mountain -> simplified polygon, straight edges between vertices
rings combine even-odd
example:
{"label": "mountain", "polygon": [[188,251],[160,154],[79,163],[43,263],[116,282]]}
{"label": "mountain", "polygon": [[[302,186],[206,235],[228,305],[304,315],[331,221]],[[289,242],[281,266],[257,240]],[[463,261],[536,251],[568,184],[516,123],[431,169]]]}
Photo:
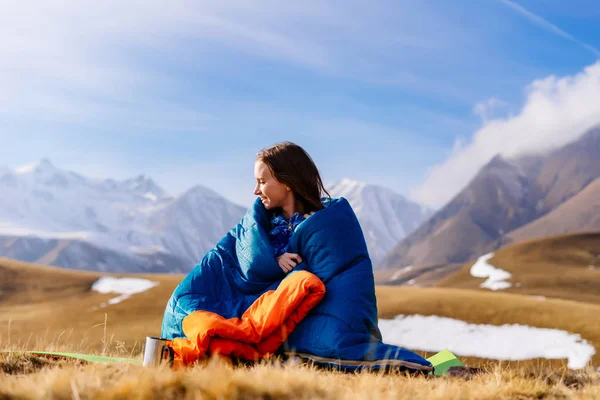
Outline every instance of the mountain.
{"label": "mountain", "polygon": [[88,232],[105,232],[130,225],[136,215],[139,220],[139,215],[150,207],[164,205],[160,200],[166,200],[161,189],[155,192],[138,193],[130,182],[117,182],[112,180],[98,181],[87,179],[80,175],[58,169],[46,159],[35,164],[18,169],[0,179],[0,185],[3,195],[0,199],[0,221],[6,226],[7,224],[25,230],[35,230],[53,232],[83,231]]}
{"label": "mountain", "polygon": [[26,262],[34,261],[40,264],[58,266],[69,269],[89,271],[108,272],[151,273],[180,273],[187,272],[194,264],[169,252],[156,250],[152,251],[138,251],[134,248],[129,251],[121,251],[79,239],[49,238],[44,238],[33,236],[10,236],[0,235],[0,254],[4,257]]}
{"label": "mountain", "polygon": [[[75,173],[57,168],[46,158],[36,163],[12,171],[7,168],[0,171],[0,247],[0,256],[31,262],[77,269],[111,272],[186,272],[200,260],[244,214],[245,209],[228,201],[214,191],[198,185],[177,197],[170,196],[148,176],[143,175],[120,181],[112,179],[94,180]],[[392,246],[420,225],[430,215],[431,211],[386,188],[345,179],[330,186],[329,190],[333,197],[346,197],[352,205],[361,224],[374,265],[379,262]]]}
{"label": "mountain", "polygon": [[600,177],[600,126],[589,131],[579,139],[555,151],[546,158],[536,177],[534,186],[536,190],[535,196],[539,198],[539,202],[536,206],[539,213],[544,215],[578,193],[589,184]]}
{"label": "mountain", "polygon": [[0,255],[25,261],[72,268],[102,271],[144,272],[185,272],[192,268],[209,249],[243,216],[245,209],[230,202],[209,189],[198,186],[178,197],[171,197],[151,179],[144,175],[121,181],[111,179],[95,180],[57,168],[49,160],[45,159],[35,164],[0,174],[0,244]]}
{"label": "mountain", "polygon": [[125,180],[120,184],[122,187],[124,189],[147,198],[150,200],[155,200],[166,197],[166,194],[163,189],[158,186],[153,180],[145,175],[140,175],[135,178]]}
{"label": "mountain", "polygon": [[547,214],[524,226],[508,234],[508,238],[513,241],[522,241],[528,239],[539,238],[554,235],[588,231],[600,231],[600,178],[598,178],[573,197],[563,203]]}
{"label": "mountain", "polygon": [[212,190],[201,186],[195,186],[167,206],[155,212],[149,220],[149,227],[156,236],[162,238],[158,244],[171,250],[176,254],[187,254],[190,259],[199,261],[210,248],[214,247],[221,238],[240,221],[246,209],[230,202]]}
{"label": "mountain", "polygon": [[412,234],[395,246],[382,262],[384,267],[411,265],[437,265],[463,262],[472,258],[484,251],[488,244],[503,234],[529,221],[533,218],[529,207],[522,207],[527,201],[528,186],[526,176],[520,171],[519,166],[498,156],[491,160],[453,200],[434,215]]}
{"label": "mountain", "polygon": [[348,200],[357,216],[365,236],[369,253],[375,267],[396,243],[414,230],[431,215],[432,211],[425,207],[410,201],[391,190],[377,185],[371,185],[348,179],[344,179],[329,186],[328,190],[332,197],[343,197]]}
{"label": "mountain", "polygon": [[498,155],[484,166],[462,191],[418,229],[395,246],[382,261],[382,267],[387,268],[411,265],[424,265],[429,266],[465,262],[510,242],[511,238],[507,234],[547,214],[580,192],[600,175],[600,127],[589,131],[577,140],[546,155],[524,156],[508,160]]}

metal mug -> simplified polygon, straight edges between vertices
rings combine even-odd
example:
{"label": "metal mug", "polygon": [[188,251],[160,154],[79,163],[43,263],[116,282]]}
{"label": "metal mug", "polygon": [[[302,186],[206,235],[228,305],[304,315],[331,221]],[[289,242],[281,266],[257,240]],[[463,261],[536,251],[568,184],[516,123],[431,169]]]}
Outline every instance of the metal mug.
{"label": "metal mug", "polygon": [[147,336],[146,340],[143,363],[143,367],[154,366],[159,366],[166,363],[170,366],[173,366],[174,356],[174,352],[172,348],[166,345],[167,339],[149,336]]}

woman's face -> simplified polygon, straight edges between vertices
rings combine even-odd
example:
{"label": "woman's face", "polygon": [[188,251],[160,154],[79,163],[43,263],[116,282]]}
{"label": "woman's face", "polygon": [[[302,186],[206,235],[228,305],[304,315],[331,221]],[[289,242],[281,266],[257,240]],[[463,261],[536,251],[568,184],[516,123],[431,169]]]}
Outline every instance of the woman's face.
{"label": "woman's face", "polygon": [[260,197],[266,209],[281,207],[289,203],[290,199],[293,198],[293,192],[284,184],[280,182],[274,177],[266,164],[262,161],[259,160],[255,162],[254,173],[256,180],[256,185],[254,190],[254,194]]}

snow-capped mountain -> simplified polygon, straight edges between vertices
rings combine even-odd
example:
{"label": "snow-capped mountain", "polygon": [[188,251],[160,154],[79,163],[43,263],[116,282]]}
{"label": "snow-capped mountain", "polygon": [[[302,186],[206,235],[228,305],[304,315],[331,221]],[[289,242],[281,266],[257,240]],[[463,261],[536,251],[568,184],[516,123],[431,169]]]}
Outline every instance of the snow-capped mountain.
{"label": "snow-capped mountain", "polygon": [[95,180],[57,168],[48,160],[44,159],[35,164],[12,170],[0,170],[0,255],[28,261],[72,268],[107,271],[148,272],[181,272],[191,269],[210,248],[243,216],[245,209],[228,201],[211,190],[198,186],[178,197],[171,197],[150,178],[143,175],[122,181],[110,179]]}
{"label": "snow-capped mountain", "polygon": [[166,248],[172,249],[177,254],[189,254],[195,260],[200,260],[207,250],[213,247],[243,216],[245,209],[228,201],[212,190],[201,186],[195,186],[167,206],[154,213],[149,221],[150,230],[157,236],[161,238],[160,244]]}
{"label": "snow-capped mountain", "polygon": [[138,177],[130,179],[123,181],[121,185],[123,190],[129,191],[146,198],[150,200],[155,200],[163,198],[167,196],[163,189],[158,186],[154,181],[145,175],[139,175]]}
{"label": "snow-capped mountain", "polygon": [[[111,179],[97,180],[57,168],[47,158],[16,170],[0,167],[0,255],[24,261],[80,269],[114,272],[185,272],[192,268],[243,216],[246,209],[230,202],[212,190],[197,185],[180,196],[171,197],[149,177],[144,175],[121,181]],[[329,187],[332,196],[347,198],[355,210],[363,229],[374,265],[400,240],[420,225],[432,213],[427,209],[412,202],[388,189],[345,179]]]}
{"label": "snow-capped mountain", "polygon": [[332,197],[343,197],[347,199],[353,208],[358,218],[365,236],[370,256],[374,265],[381,261],[390,249],[419,226],[432,214],[432,210],[408,200],[401,195],[387,188],[375,185],[366,184],[361,182],[348,179],[344,179],[327,187]]}

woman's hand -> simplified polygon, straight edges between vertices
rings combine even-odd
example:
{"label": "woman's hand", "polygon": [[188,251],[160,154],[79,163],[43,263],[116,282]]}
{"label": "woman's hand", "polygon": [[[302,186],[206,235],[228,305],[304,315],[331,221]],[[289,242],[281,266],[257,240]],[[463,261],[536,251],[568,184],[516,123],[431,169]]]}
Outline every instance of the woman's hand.
{"label": "woman's hand", "polygon": [[309,212],[311,213],[304,214],[304,218],[308,218],[309,217],[315,213],[314,211]]}
{"label": "woman's hand", "polygon": [[292,271],[295,266],[302,262],[301,258],[298,254],[290,253],[285,253],[277,257],[278,263],[280,267],[286,274]]}

